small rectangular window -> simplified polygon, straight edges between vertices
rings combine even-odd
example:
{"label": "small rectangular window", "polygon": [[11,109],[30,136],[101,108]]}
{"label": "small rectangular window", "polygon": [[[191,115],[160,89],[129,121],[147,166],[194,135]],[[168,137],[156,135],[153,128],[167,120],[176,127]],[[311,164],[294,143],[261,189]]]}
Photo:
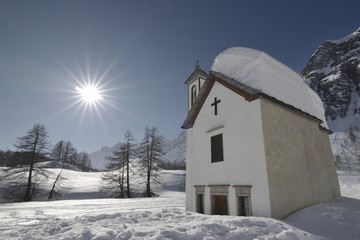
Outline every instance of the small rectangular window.
{"label": "small rectangular window", "polygon": [[235,188],[235,192],[237,199],[237,214],[240,216],[252,216],[251,196],[251,190],[252,186],[250,185],[233,185],[234,190]]}
{"label": "small rectangular window", "polygon": [[223,157],[223,139],[222,134],[217,134],[219,135],[212,136],[211,139],[211,161],[212,163],[216,162],[220,162],[224,160]]}
{"label": "small rectangular window", "polygon": [[204,194],[197,194],[196,197],[196,212],[199,213],[204,214]]}
{"label": "small rectangular window", "polygon": [[246,196],[239,196],[238,199],[238,210],[239,216],[251,216],[251,208],[250,197]]}

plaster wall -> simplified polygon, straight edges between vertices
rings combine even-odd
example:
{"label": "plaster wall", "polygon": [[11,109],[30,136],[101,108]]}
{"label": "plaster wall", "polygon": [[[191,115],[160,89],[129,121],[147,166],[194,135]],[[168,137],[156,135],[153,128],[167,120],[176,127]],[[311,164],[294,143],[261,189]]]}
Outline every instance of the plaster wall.
{"label": "plaster wall", "polygon": [[[267,181],[267,174],[265,160],[265,150],[263,144],[263,135],[261,122],[260,99],[248,103],[240,96],[217,82],[216,81],[196,119],[193,128],[187,130],[187,157],[186,162],[187,166],[186,197],[186,209],[192,211],[196,211],[195,194],[195,190],[194,185],[222,185],[229,184],[228,199],[229,215],[237,215],[235,192],[233,185],[251,185],[251,198],[253,215],[260,216],[270,217],[270,208],[269,191]],[[211,136],[223,133],[224,158],[223,162],[211,163]],[[205,214],[211,214],[211,202],[209,192],[209,187],[205,187]],[[215,98],[222,100],[218,105],[218,112],[217,117],[214,113],[214,106],[211,106]]]}
{"label": "plaster wall", "polygon": [[319,129],[318,123],[304,116],[302,116],[266,99],[260,98],[266,159],[266,163],[270,197],[271,211],[271,217],[281,219],[298,210],[307,206],[319,203],[332,201],[333,198],[340,195],[340,191],[328,135],[327,133]]}

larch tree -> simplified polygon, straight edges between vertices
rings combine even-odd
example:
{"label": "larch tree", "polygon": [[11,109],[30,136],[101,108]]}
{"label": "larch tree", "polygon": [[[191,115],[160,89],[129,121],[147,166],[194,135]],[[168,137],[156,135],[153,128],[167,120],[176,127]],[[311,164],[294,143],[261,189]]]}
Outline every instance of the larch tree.
{"label": "larch tree", "polygon": [[62,175],[64,167],[65,162],[63,160],[65,153],[66,142],[62,140],[55,144],[55,145],[52,149],[50,155],[53,161],[55,161],[62,165],[58,173],[55,178],[48,196],[48,200],[53,199],[54,195],[59,193],[63,187],[65,182],[68,180]]}
{"label": "larch tree", "polygon": [[89,156],[88,153],[84,152],[80,152],[79,154],[78,152],[78,160],[76,161],[77,163],[78,169],[79,167],[81,171],[85,172],[89,172],[92,167],[91,161]]}
{"label": "larch tree", "polygon": [[126,188],[127,196],[129,199],[131,197],[130,180],[130,163],[132,159],[136,156],[135,147],[135,139],[131,132],[128,129],[125,133],[125,138],[124,136],[125,144],[125,148],[126,174],[126,184],[127,190]]}
{"label": "larch tree", "polygon": [[107,162],[106,167],[106,172],[102,176],[102,187],[104,191],[110,193],[110,196],[124,198],[125,196],[125,177],[126,155],[126,144],[122,144],[114,150],[113,150],[111,155],[106,157]]}
{"label": "larch tree", "polygon": [[62,160],[64,153],[65,142],[62,140],[55,144],[55,145],[52,149],[50,155],[53,160],[53,161],[62,162]]}
{"label": "larch tree", "polygon": [[141,165],[141,173],[145,176],[146,186],[145,192],[145,196],[152,197],[153,193],[151,189],[151,183],[159,183],[160,178],[159,174],[160,170],[159,164],[161,163],[161,158],[163,155],[163,137],[158,133],[158,129],[155,127],[150,128],[146,126],[144,137],[139,147],[139,157]]}
{"label": "larch tree", "polygon": [[32,129],[29,130],[25,136],[19,137],[16,144],[14,144],[16,151],[15,156],[12,160],[11,166],[2,170],[2,179],[8,182],[9,186],[6,190],[7,198],[13,201],[31,201],[34,196],[42,191],[40,186],[41,180],[48,177],[48,173],[43,166],[38,163],[48,160],[47,156],[49,147],[48,134],[46,127],[41,124],[35,124]]}
{"label": "larch tree", "polygon": [[107,157],[108,162],[106,166],[107,171],[102,177],[104,185],[104,190],[108,192],[115,192],[114,196],[118,196],[124,198],[126,193],[127,198],[131,198],[130,176],[131,168],[131,161],[136,155],[135,144],[135,140],[133,136],[129,130],[126,130],[124,138],[125,142],[120,144],[112,153],[112,155]]}
{"label": "larch tree", "polygon": [[64,146],[64,152],[62,160],[62,162],[70,164],[75,166],[76,165],[77,155],[77,151],[75,147],[74,147],[70,141],[67,141]]}

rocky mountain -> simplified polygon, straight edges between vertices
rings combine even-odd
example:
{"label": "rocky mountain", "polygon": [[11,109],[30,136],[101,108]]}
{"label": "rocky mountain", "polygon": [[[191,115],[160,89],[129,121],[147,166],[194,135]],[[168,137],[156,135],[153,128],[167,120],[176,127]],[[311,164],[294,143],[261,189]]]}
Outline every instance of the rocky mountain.
{"label": "rocky mountain", "polygon": [[[163,140],[164,147],[163,149],[165,154],[164,155],[163,160],[173,163],[180,163],[184,162],[185,158],[186,150],[186,132],[182,131],[178,137],[172,140],[166,139]],[[111,155],[111,153],[121,144],[118,143],[111,147],[104,146],[100,150],[93,152],[89,155],[93,167],[99,170],[105,169],[106,157]]]}
{"label": "rocky mountain", "polygon": [[326,118],[330,128],[333,132],[347,131],[351,128],[355,128],[355,130],[359,130],[360,126],[360,41],[360,27],[358,30],[343,39],[334,41],[327,41],[322,44],[310,58],[306,66],[301,73],[301,76],[305,78],[307,83],[314,91],[318,93],[324,104]]}
{"label": "rocky mountain", "polygon": [[323,102],[325,110],[326,119],[330,128],[334,133],[331,137],[333,151],[337,158],[343,161],[350,162],[358,162],[360,151],[360,68],[360,28],[353,33],[340,40],[325,41],[315,52],[311,57],[303,70],[301,74],[307,84],[319,95]]}

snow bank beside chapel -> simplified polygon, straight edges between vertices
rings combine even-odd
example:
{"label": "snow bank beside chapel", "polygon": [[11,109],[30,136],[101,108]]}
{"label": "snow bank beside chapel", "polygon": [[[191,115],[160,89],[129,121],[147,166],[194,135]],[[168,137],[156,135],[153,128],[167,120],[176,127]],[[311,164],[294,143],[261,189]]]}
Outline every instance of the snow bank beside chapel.
{"label": "snow bank beside chapel", "polygon": [[241,83],[253,88],[280,101],[292,106],[317,118],[323,121],[322,126],[328,129],[324,114],[324,110],[322,102],[318,95],[307,86],[299,75],[278,61],[263,52],[249,48],[237,47],[227,49],[216,57],[212,66],[212,71],[218,72]]}

